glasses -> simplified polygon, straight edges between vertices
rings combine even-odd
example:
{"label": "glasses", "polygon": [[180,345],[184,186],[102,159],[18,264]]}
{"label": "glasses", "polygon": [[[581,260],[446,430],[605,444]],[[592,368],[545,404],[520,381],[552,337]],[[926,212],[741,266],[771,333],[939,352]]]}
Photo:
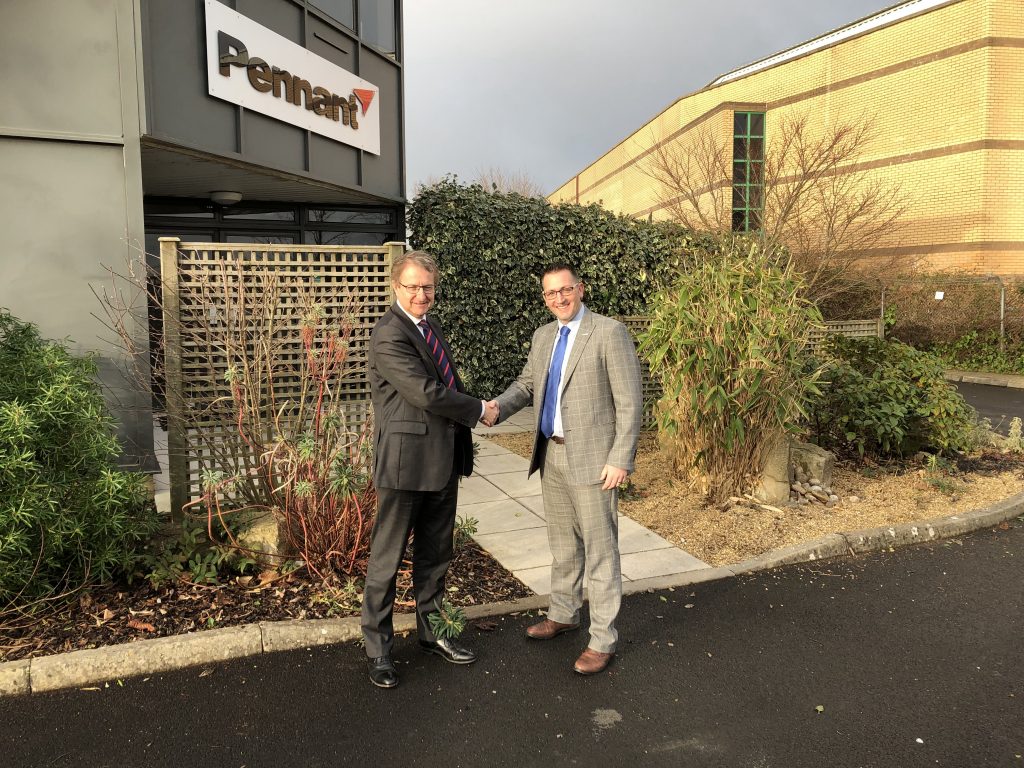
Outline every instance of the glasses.
{"label": "glasses", "polygon": [[563,287],[563,288],[546,291],[542,293],[544,299],[549,302],[554,300],[559,296],[565,298],[569,298],[580,284],[581,283],[576,283],[571,286]]}
{"label": "glasses", "polygon": [[414,296],[421,291],[423,292],[425,296],[432,296],[435,292],[435,285],[409,285],[398,283],[401,287],[407,291],[410,295]]}

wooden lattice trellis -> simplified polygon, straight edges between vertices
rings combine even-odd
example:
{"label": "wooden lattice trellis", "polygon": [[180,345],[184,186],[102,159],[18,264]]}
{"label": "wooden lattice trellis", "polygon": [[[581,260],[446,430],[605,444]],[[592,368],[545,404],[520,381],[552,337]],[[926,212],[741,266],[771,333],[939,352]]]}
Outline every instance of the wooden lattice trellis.
{"label": "wooden lattice trellis", "polygon": [[828,335],[840,335],[850,338],[864,338],[875,337],[882,338],[884,334],[884,328],[881,318],[867,320],[831,321],[825,323],[825,328],[812,330],[808,344],[814,350]]}
{"label": "wooden lattice trellis", "polygon": [[[379,247],[353,246],[270,245],[180,242],[179,238],[160,238],[164,343],[168,428],[168,455],[172,513],[178,517],[187,501],[201,497],[203,470],[214,469],[231,476],[251,471],[259,459],[241,450],[225,451],[224,447],[239,444],[227,434],[218,435],[218,430],[230,430],[231,392],[229,366],[237,366],[239,357],[266,354],[268,338],[275,362],[273,393],[276,403],[296,403],[305,396],[298,372],[304,354],[301,338],[303,297],[313,296],[321,314],[317,328],[325,328],[345,313],[354,326],[349,343],[349,371],[332,395],[346,404],[346,415],[356,427],[368,415],[370,392],[365,369],[366,347],[374,323],[391,306],[390,265],[404,250],[403,243],[389,243]],[[278,297],[273,315],[254,316],[240,307],[258,304],[262,291],[273,290]],[[229,325],[240,343],[228,353],[215,330]]]}

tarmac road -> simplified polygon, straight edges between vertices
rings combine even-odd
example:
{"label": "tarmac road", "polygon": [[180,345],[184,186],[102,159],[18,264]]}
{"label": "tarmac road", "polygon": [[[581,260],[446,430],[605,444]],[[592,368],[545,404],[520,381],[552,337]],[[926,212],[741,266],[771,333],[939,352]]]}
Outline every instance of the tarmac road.
{"label": "tarmac road", "polygon": [[375,690],[367,679],[360,649],[350,645],[276,654],[81,690],[0,699],[0,765],[7,766],[419,766],[727,766],[731,768],[882,766],[1024,766],[1024,585],[1024,524],[1015,520],[1008,530],[986,530],[958,539],[854,558],[797,566],[685,588],[627,597],[622,612],[620,653],[609,674],[582,679],[570,667],[586,637],[575,632],[546,643],[526,640],[522,631],[534,618],[522,615],[497,618],[493,630],[468,629],[464,640],[481,654],[478,664],[457,668],[418,652],[414,638],[400,639],[395,650],[403,682],[396,690]]}
{"label": "tarmac road", "polygon": [[990,419],[993,429],[1005,436],[1008,432],[1010,420],[1015,416],[1024,417],[1024,389],[959,382],[954,385],[967,402],[975,408],[981,416]]}

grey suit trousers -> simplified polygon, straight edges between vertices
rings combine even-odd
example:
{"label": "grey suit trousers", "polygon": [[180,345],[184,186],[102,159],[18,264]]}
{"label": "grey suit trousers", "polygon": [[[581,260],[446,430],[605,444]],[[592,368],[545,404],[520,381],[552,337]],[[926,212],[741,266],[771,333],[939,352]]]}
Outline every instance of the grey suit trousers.
{"label": "grey suit trousers", "polygon": [[572,485],[564,446],[549,440],[542,472],[542,490],[549,545],[552,554],[551,595],[548,616],[551,620],[562,623],[578,623],[583,600],[583,583],[586,574],[590,608],[590,648],[603,653],[615,652],[618,635],[614,625],[621,605],[622,589],[617,516],[617,489],[603,491],[600,485]]}

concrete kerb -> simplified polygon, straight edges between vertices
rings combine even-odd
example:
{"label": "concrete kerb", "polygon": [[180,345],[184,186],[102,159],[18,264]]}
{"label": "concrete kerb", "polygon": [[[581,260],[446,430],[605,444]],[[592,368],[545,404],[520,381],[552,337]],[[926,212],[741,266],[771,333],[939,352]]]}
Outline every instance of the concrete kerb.
{"label": "concrete kerb", "polygon": [[[278,651],[353,641],[360,637],[359,616],[339,619],[269,622],[186,634],[0,664],[0,696],[26,694],[87,685]],[[775,550],[734,565],[696,570],[624,583],[624,592],[633,593],[686,586],[788,565],[954,537],[999,524],[1024,513],[1024,492],[984,509],[919,522],[829,535],[814,541]],[[464,608],[468,620],[544,609],[550,596],[535,595],[518,600]],[[395,631],[401,633],[415,630],[415,615],[401,614],[395,616]]]}

